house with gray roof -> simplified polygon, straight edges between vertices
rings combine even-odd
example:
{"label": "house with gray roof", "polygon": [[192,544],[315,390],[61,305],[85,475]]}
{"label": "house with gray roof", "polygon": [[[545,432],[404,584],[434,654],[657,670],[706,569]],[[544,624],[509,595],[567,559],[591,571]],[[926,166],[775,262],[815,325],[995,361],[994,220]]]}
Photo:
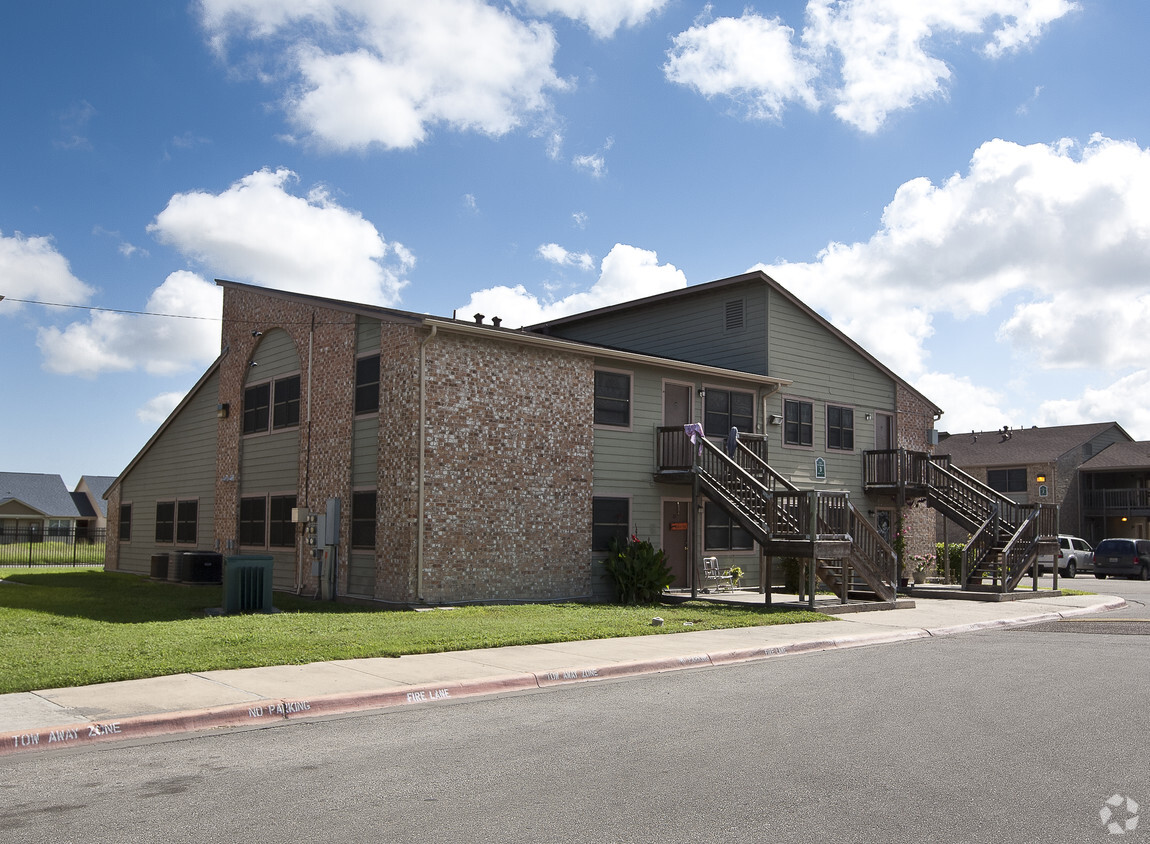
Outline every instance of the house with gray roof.
{"label": "house with gray roof", "polygon": [[[1083,507],[1082,467],[1089,461],[1111,449],[1135,444],[1132,439],[1116,421],[1063,426],[1014,428],[1006,426],[998,430],[942,435],[935,455],[948,455],[951,463],[1017,503],[1024,504],[1057,504],[1059,508],[1059,531],[1095,542],[1107,535],[1106,529],[1095,515],[1088,515]],[[955,531],[948,531],[951,537],[959,536]]]}
{"label": "house with gray roof", "polygon": [[35,538],[56,534],[70,534],[82,514],[60,475],[30,473],[0,472],[0,536],[13,538],[19,533],[26,533]]}

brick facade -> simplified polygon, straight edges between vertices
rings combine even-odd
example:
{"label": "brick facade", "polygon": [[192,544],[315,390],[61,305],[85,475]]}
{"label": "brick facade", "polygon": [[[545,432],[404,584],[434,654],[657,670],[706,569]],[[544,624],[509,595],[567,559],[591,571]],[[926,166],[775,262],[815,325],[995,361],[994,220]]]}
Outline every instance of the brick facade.
{"label": "brick facade", "polygon": [[[930,433],[935,424],[934,409],[924,398],[898,383],[896,389],[896,402],[897,416],[896,429],[897,447],[909,451],[932,453],[934,449],[930,440]],[[917,506],[914,501],[906,503],[899,514],[906,540],[904,560],[914,555],[936,554],[936,513],[923,502]]]}
{"label": "brick facade", "polygon": [[[515,332],[483,331],[484,336],[464,337],[446,330],[434,334],[414,319],[381,322],[381,353],[375,585],[374,598],[397,603],[588,597],[591,593],[590,542],[593,369],[590,356],[542,349],[516,342]],[[301,405],[297,505],[322,514],[329,497],[341,500],[336,593],[346,594],[350,545],[351,473],[356,351],[356,313],[266,292],[227,286],[224,298],[224,329],[218,400],[234,409],[220,424],[216,471],[216,545],[227,553],[237,548],[244,384],[259,338],[252,334],[278,328],[290,335],[300,361]],[[307,549],[297,548],[297,587],[312,594],[318,587]],[[421,367],[426,441],[420,461]],[[422,537],[419,518],[421,470],[423,497]]]}

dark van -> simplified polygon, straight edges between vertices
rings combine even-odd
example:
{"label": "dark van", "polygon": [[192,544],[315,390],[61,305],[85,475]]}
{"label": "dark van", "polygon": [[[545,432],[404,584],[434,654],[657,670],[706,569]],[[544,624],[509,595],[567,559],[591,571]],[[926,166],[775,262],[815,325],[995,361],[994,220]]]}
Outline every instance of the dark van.
{"label": "dark van", "polygon": [[1143,580],[1150,580],[1150,540],[1139,540],[1124,538],[1102,540],[1095,548],[1094,559],[1094,573],[1097,578],[1103,579],[1108,575],[1117,576],[1138,577]]}

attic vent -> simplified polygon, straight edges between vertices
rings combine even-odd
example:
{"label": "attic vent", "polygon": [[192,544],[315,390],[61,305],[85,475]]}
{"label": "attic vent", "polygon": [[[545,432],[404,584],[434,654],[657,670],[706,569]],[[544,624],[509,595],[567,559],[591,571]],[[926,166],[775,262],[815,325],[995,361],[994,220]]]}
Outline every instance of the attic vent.
{"label": "attic vent", "polygon": [[738,300],[728,301],[725,305],[725,330],[729,332],[743,330],[745,326],[745,305],[744,300]]}

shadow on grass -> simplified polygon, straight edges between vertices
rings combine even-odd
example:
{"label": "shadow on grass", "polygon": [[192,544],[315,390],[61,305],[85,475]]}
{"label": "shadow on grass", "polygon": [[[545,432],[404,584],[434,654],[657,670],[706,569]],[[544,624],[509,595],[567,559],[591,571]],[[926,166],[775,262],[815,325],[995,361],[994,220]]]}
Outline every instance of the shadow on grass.
{"label": "shadow on grass", "polygon": [[[222,606],[222,586],[207,584],[179,584],[153,581],[131,574],[90,570],[70,572],[24,572],[9,574],[5,579],[10,585],[0,587],[0,609],[13,609],[111,623],[127,624],[186,620],[192,618],[203,618],[207,609]],[[318,601],[277,592],[273,600],[275,607],[285,612],[328,614],[375,613],[390,611],[386,609]]]}

